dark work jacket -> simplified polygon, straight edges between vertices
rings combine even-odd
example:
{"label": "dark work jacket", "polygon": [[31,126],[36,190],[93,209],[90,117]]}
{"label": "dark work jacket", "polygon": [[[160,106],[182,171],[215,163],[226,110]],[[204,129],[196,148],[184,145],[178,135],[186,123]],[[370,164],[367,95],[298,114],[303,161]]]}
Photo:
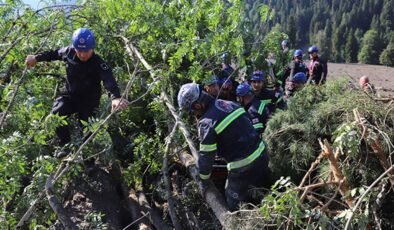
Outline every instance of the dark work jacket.
{"label": "dark work jacket", "polygon": [[253,126],[258,133],[263,133],[270,115],[270,112],[267,105],[270,103],[268,102],[263,100],[259,100],[255,97],[252,101],[246,108],[250,117]]}
{"label": "dark work jacket", "polygon": [[80,61],[76,54],[75,49],[71,47],[67,47],[49,51],[36,55],[36,60],[39,62],[60,60],[65,62],[67,75],[66,78],[65,91],[61,94],[70,96],[74,99],[92,102],[98,102],[101,95],[101,80],[104,86],[110,93],[111,99],[120,98],[120,92],[111,69],[106,62],[101,59],[101,57],[94,53],[88,61],[84,62]]}
{"label": "dark work jacket", "polygon": [[288,77],[292,78],[295,74],[299,72],[303,72],[306,74],[308,73],[308,69],[307,67],[302,60],[293,60],[288,66],[285,71],[285,73],[283,77],[283,79],[287,79]]}
{"label": "dark work jacket", "polygon": [[324,83],[326,79],[327,71],[326,65],[319,57],[315,57],[317,58],[311,60],[308,70],[308,74],[309,78],[308,82],[313,82],[311,83],[319,84]]}
{"label": "dark work jacket", "polygon": [[268,101],[268,108],[272,114],[277,108],[283,110],[287,108],[286,102],[284,101],[282,93],[275,91],[269,90],[265,88],[263,88],[259,93],[255,93],[255,97],[259,100],[262,100],[266,102],[267,103]]}
{"label": "dark work jacket", "polygon": [[200,143],[200,147],[198,165],[201,179],[209,179],[216,154],[224,159],[227,163],[240,160],[246,158],[256,150],[257,150],[261,141],[260,137],[253,127],[248,115],[244,109],[234,102],[218,99],[213,99],[208,105],[207,110],[198,121],[198,127]]}

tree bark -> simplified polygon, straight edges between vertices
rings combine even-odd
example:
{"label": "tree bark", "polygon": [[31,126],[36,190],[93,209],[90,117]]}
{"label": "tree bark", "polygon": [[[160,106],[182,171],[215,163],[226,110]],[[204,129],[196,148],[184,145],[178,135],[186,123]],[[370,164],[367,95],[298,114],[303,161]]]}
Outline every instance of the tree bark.
{"label": "tree bark", "polygon": [[127,204],[129,210],[133,221],[137,221],[136,224],[138,224],[138,225],[140,229],[145,228],[145,227],[150,228],[150,223],[145,219],[147,218],[142,218],[140,207],[138,203],[138,198],[134,190],[132,189],[127,189],[127,187],[126,186],[122,184],[122,188]]}
{"label": "tree bark", "polygon": [[73,222],[64,209],[62,205],[56,197],[53,191],[53,185],[54,181],[53,179],[53,175],[51,174],[47,179],[45,187],[47,198],[52,209],[55,213],[60,221],[67,230],[71,230],[75,229],[76,230],[78,229],[77,225]]}
{"label": "tree bark", "polygon": [[324,152],[324,156],[328,159],[331,171],[333,172],[333,174],[335,182],[336,182],[340,183],[339,188],[341,195],[345,198],[345,202],[350,206],[348,207],[353,207],[353,200],[351,196],[349,196],[350,194],[350,187],[347,181],[346,177],[344,177],[337,163],[337,161],[333,153],[333,149],[332,148],[326,139],[325,138],[324,143],[324,144],[319,140],[321,146]]}
{"label": "tree bark", "polygon": [[[391,166],[388,159],[387,154],[385,154],[379,142],[378,136],[371,141],[368,137],[371,132],[371,129],[367,128],[365,125],[365,119],[362,119],[361,115],[357,109],[354,109],[353,112],[355,119],[358,124],[359,127],[362,131],[362,137],[368,145],[372,148],[373,152],[379,160],[380,163],[384,170],[388,170]],[[389,169],[388,174],[389,180],[391,184],[391,187],[394,188],[394,171]]]}
{"label": "tree bark", "polygon": [[[204,196],[203,196],[208,204],[212,209],[215,215],[218,219],[220,223],[224,226],[227,216],[230,213],[223,197],[212,182],[210,180],[205,190],[205,192],[200,190],[200,194],[204,192]],[[179,154],[179,158],[184,166],[186,166],[190,174],[199,186],[197,187],[201,188],[202,181],[199,176],[199,171],[195,165],[195,161],[189,153],[185,151],[181,151]]]}
{"label": "tree bark", "polygon": [[168,173],[168,155],[171,143],[176,130],[177,126],[178,123],[175,123],[174,127],[173,127],[171,132],[167,138],[164,152],[163,161],[163,166],[162,171],[163,173],[166,190],[166,194],[168,205],[170,216],[175,229],[175,230],[182,229],[182,227],[180,223],[179,222],[177,213],[175,209],[175,204],[174,199],[172,195],[172,187],[170,179]]}
{"label": "tree bark", "polygon": [[144,215],[148,213],[149,213],[148,217],[149,215],[150,220],[156,229],[165,230],[169,230],[171,229],[163,220],[160,213],[155,207],[151,207],[148,202],[143,192],[139,190],[138,195],[138,202],[141,208],[141,210]]}

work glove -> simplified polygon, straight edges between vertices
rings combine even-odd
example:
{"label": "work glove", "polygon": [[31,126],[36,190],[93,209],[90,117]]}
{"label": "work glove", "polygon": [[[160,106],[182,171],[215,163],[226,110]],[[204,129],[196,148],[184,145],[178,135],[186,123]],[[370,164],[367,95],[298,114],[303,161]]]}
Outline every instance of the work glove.
{"label": "work glove", "polygon": [[115,111],[116,110],[122,110],[128,107],[129,103],[126,99],[117,98],[112,100],[112,105],[111,112]]}
{"label": "work glove", "polygon": [[28,69],[29,67],[29,69],[35,66],[37,62],[36,57],[35,59],[35,55],[28,55],[26,58],[25,63]]}

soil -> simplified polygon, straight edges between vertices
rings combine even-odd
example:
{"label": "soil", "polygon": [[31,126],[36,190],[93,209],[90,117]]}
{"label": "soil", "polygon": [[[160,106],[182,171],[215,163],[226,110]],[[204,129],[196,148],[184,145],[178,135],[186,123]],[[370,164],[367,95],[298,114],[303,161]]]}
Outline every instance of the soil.
{"label": "soil", "polygon": [[[97,164],[86,166],[85,171],[81,176],[77,177],[74,183],[70,184],[67,189],[64,201],[64,207],[67,212],[72,217],[72,221],[77,224],[79,229],[99,229],[103,228],[112,229],[122,229],[133,221],[131,217],[130,212],[126,206],[125,197],[121,190],[120,172],[118,167],[110,168],[104,168]],[[106,223],[106,226],[95,226],[93,222],[95,218],[94,215],[101,215],[102,223]]]}
{"label": "soil", "polygon": [[358,86],[358,81],[361,76],[368,76],[370,81],[375,87],[382,96],[386,96],[393,97],[394,95],[394,67],[381,66],[377,65],[352,64],[328,63],[328,75],[327,79],[335,79],[341,77],[350,77],[354,83]]}

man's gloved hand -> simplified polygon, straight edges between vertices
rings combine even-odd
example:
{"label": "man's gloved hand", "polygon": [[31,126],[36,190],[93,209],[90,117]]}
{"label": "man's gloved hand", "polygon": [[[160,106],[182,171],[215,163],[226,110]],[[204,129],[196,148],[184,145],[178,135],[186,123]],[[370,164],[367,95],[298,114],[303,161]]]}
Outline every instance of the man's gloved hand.
{"label": "man's gloved hand", "polygon": [[121,110],[127,108],[127,107],[129,104],[129,102],[125,99],[124,99],[117,98],[112,100],[112,107],[111,112],[112,112],[119,109]]}
{"label": "man's gloved hand", "polygon": [[26,58],[25,63],[28,69],[29,67],[29,69],[35,66],[37,62],[36,57],[35,59],[35,55],[28,55]]}

